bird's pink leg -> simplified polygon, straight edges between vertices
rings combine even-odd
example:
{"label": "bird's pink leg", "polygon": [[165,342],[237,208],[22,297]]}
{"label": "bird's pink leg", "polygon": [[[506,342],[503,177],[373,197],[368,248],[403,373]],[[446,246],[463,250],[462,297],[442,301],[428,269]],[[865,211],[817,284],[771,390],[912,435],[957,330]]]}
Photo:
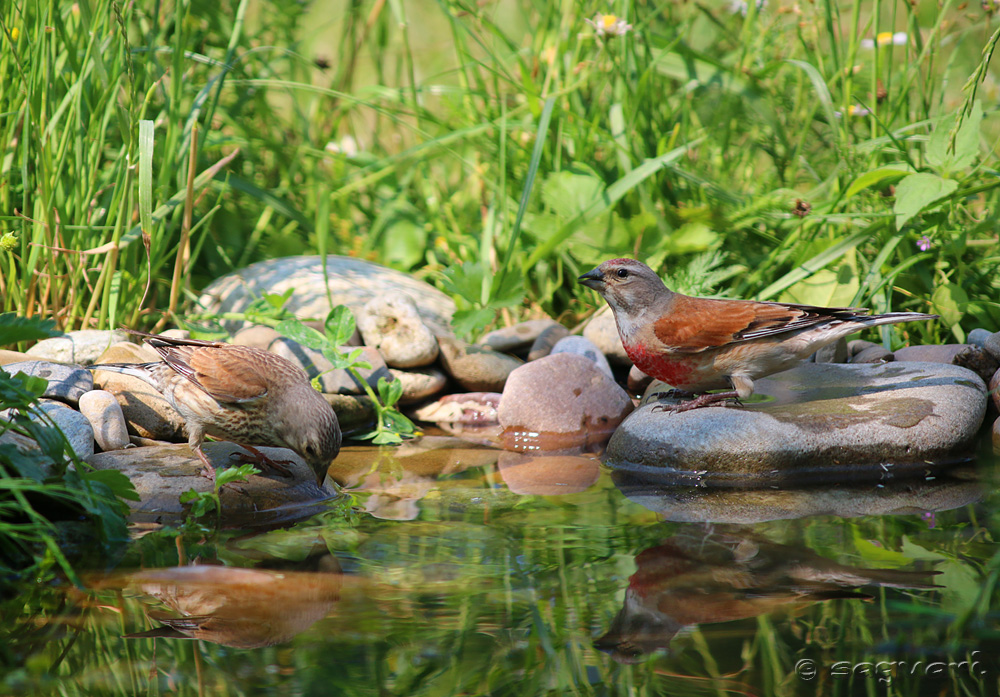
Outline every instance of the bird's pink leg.
{"label": "bird's pink leg", "polygon": [[191,445],[192,449],[205,466],[201,471],[202,476],[208,478],[214,485],[215,481],[215,469],[202,449],[201,444],[199,443],[195,445]]}
{"label": "bird's pink leg", "polygon": [[708,406],[712,406],[730,399],[735,399],[738,405],[742,405],[739,399],[738,393],[734,390],[728,392],[703,394],[691,400],[674,405],[666,405],[658,404],[653,407],[653,411],[661,410],[670,413],[678,413]]}
{"label": "bird's pink leg", "polygon": [[251,464],[258,465],[262,468],[266,468],[278,473],[287,478],[294,476],[291,470],[284,466],[294,464],[293,460],[275,460],[269,457],[255,447],[243,444],[238,444],[251,454],[235,452],[230,456],[238,459],[245,464]]}

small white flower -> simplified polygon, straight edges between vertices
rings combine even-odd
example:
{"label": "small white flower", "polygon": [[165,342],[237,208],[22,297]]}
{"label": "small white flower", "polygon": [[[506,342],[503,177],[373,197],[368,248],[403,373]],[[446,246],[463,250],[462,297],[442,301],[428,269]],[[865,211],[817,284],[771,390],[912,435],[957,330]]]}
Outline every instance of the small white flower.
{"label": "small white flower", "polygon": [[908,36],[906,32],[882,32],[876,35],[875,39],[862,39],[859,45],[863,48],[873,49],[877,46],[880,47],[890,45],[898,45],[896,46],[906,45],[908,41]]}
{"label": "small white flower", "polygon": [[349,158],[357,155],[359,151],[358,145],[355,139],[351,135],[346,135],[338,142],[331,141],[326,144],[325,151],[331,154],[341,154]]}
{"label": "small white flower", "polygon": [[584,20],[591,25],[598,37],[611,36],[622,36],[632,29],[632,25],[627,23],[623,18],[620,18],[613,14],[604,14],[598,13],[593,20],[589,19]]}

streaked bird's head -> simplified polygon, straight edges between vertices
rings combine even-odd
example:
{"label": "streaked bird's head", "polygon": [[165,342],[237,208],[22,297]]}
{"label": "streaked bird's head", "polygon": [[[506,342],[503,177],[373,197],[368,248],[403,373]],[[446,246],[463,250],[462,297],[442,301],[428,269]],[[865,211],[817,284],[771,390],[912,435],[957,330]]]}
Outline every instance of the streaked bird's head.
{"label": "streaked bird's head", "polygon": [[342,436],[336,414],[320,393],[306,383],[289,390],[286,394],[282,411],[282,426],[279,430],[287,446],[296,452],[306,461],[316,474],[318,484],[322,485],[330,464],[337,456],[341,446]]}

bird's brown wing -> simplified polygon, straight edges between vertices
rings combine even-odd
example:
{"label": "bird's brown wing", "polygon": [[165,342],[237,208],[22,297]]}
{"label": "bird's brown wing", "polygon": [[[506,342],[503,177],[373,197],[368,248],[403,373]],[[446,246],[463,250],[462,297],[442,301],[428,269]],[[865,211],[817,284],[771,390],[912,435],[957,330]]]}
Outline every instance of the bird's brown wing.
{"label": "bird's brown wing", "polygon": [[856,308],[831,308],[779,303],[697,298],[676,294],[671,310],[654,323],[653,330],[656,337],[673,351],[694,353],[725,345],[798,330],[832,320],[849,320],[866,312]]}
{"label": "bird's brown wing", "polygon": [[267,394],[268,384],[264,372],[261,358],[253,351],[244,347],[223,345],[219,346],[192,346],[184,345],[164,348],[153,345],[171,367],[219,402],[242,403],[262,398]]}

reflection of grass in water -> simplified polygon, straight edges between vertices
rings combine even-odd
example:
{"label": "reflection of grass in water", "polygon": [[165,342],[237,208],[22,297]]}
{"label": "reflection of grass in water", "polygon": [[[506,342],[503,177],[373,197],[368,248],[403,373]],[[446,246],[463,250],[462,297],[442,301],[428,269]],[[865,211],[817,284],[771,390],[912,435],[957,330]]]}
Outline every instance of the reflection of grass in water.
{"label": "reflection of grass in water", "polygon": [[[802,694],[814,687],[793,676],[794,662],[807,657],[826,667],[839,660],[854,661],[953,656],[958,661],[967,649],[995,644],[990,627],[977,621],[977,605],[988,611],[995,596],[994,549],[973,522],[995,532],[1000,522],[993,506],[938,514],[933,530],[917,515],[846,520],[826,518],[759,524],[749,529],[757,536],[794,547],[803,546],[842,564],[872,568],[905,567],[917,558],[937,559],[944,591],[868,590],[876,601],[838,600],[813,604],[796,611],[702,626],[677,635],[669,653],[629,667],[615,663],[591,646],[621,608],[623,592],[635,568],[634,555],[680,533],[696,539],[708,532],[702,526],[659,523],[602,481],[595,489],[568,497],[524,497],[512,507],[463,511],[430,497],[423,502],[421,521],[400,523],[361,519],[361,542],[337,553],[359,583],[345,592],[330,614],[285,646],[239,651],[207,643],[159,639],[155,646],[158,689],[149,683],[155,649],[152,640],[122,640],[120,634],[151,628],[137,600],[105,592],[83,604],[79,595],[63,609],[53,590],[29,597],[33,617],[50,617],[51,624],[22,621],[12,627],[14,651],[29,647],[31,684],[54,686],[41,677],[50,669],[61,694],[109,695],[166,692],[175,684],[179,695],[197,694],[199,670],[204,690],[233,694],[394,694],[419,695],[684,694]],[[330,518],[330,525],[301,525],[278,535],[298,535],[301,544],[323,537],[334,542],[346,528]],[[821,694],[853,694],[866,680],[856,675],[854,682],[827,680]],[[899,677],[900,695],[929,687],[928,678]],[[250,561],[233,555],[231,544],[219,543],[230,564]],[[48,640],[31,646],[24,638],[31,632]],[[476,488],[469,493],[489,499],[489,488]]]}

